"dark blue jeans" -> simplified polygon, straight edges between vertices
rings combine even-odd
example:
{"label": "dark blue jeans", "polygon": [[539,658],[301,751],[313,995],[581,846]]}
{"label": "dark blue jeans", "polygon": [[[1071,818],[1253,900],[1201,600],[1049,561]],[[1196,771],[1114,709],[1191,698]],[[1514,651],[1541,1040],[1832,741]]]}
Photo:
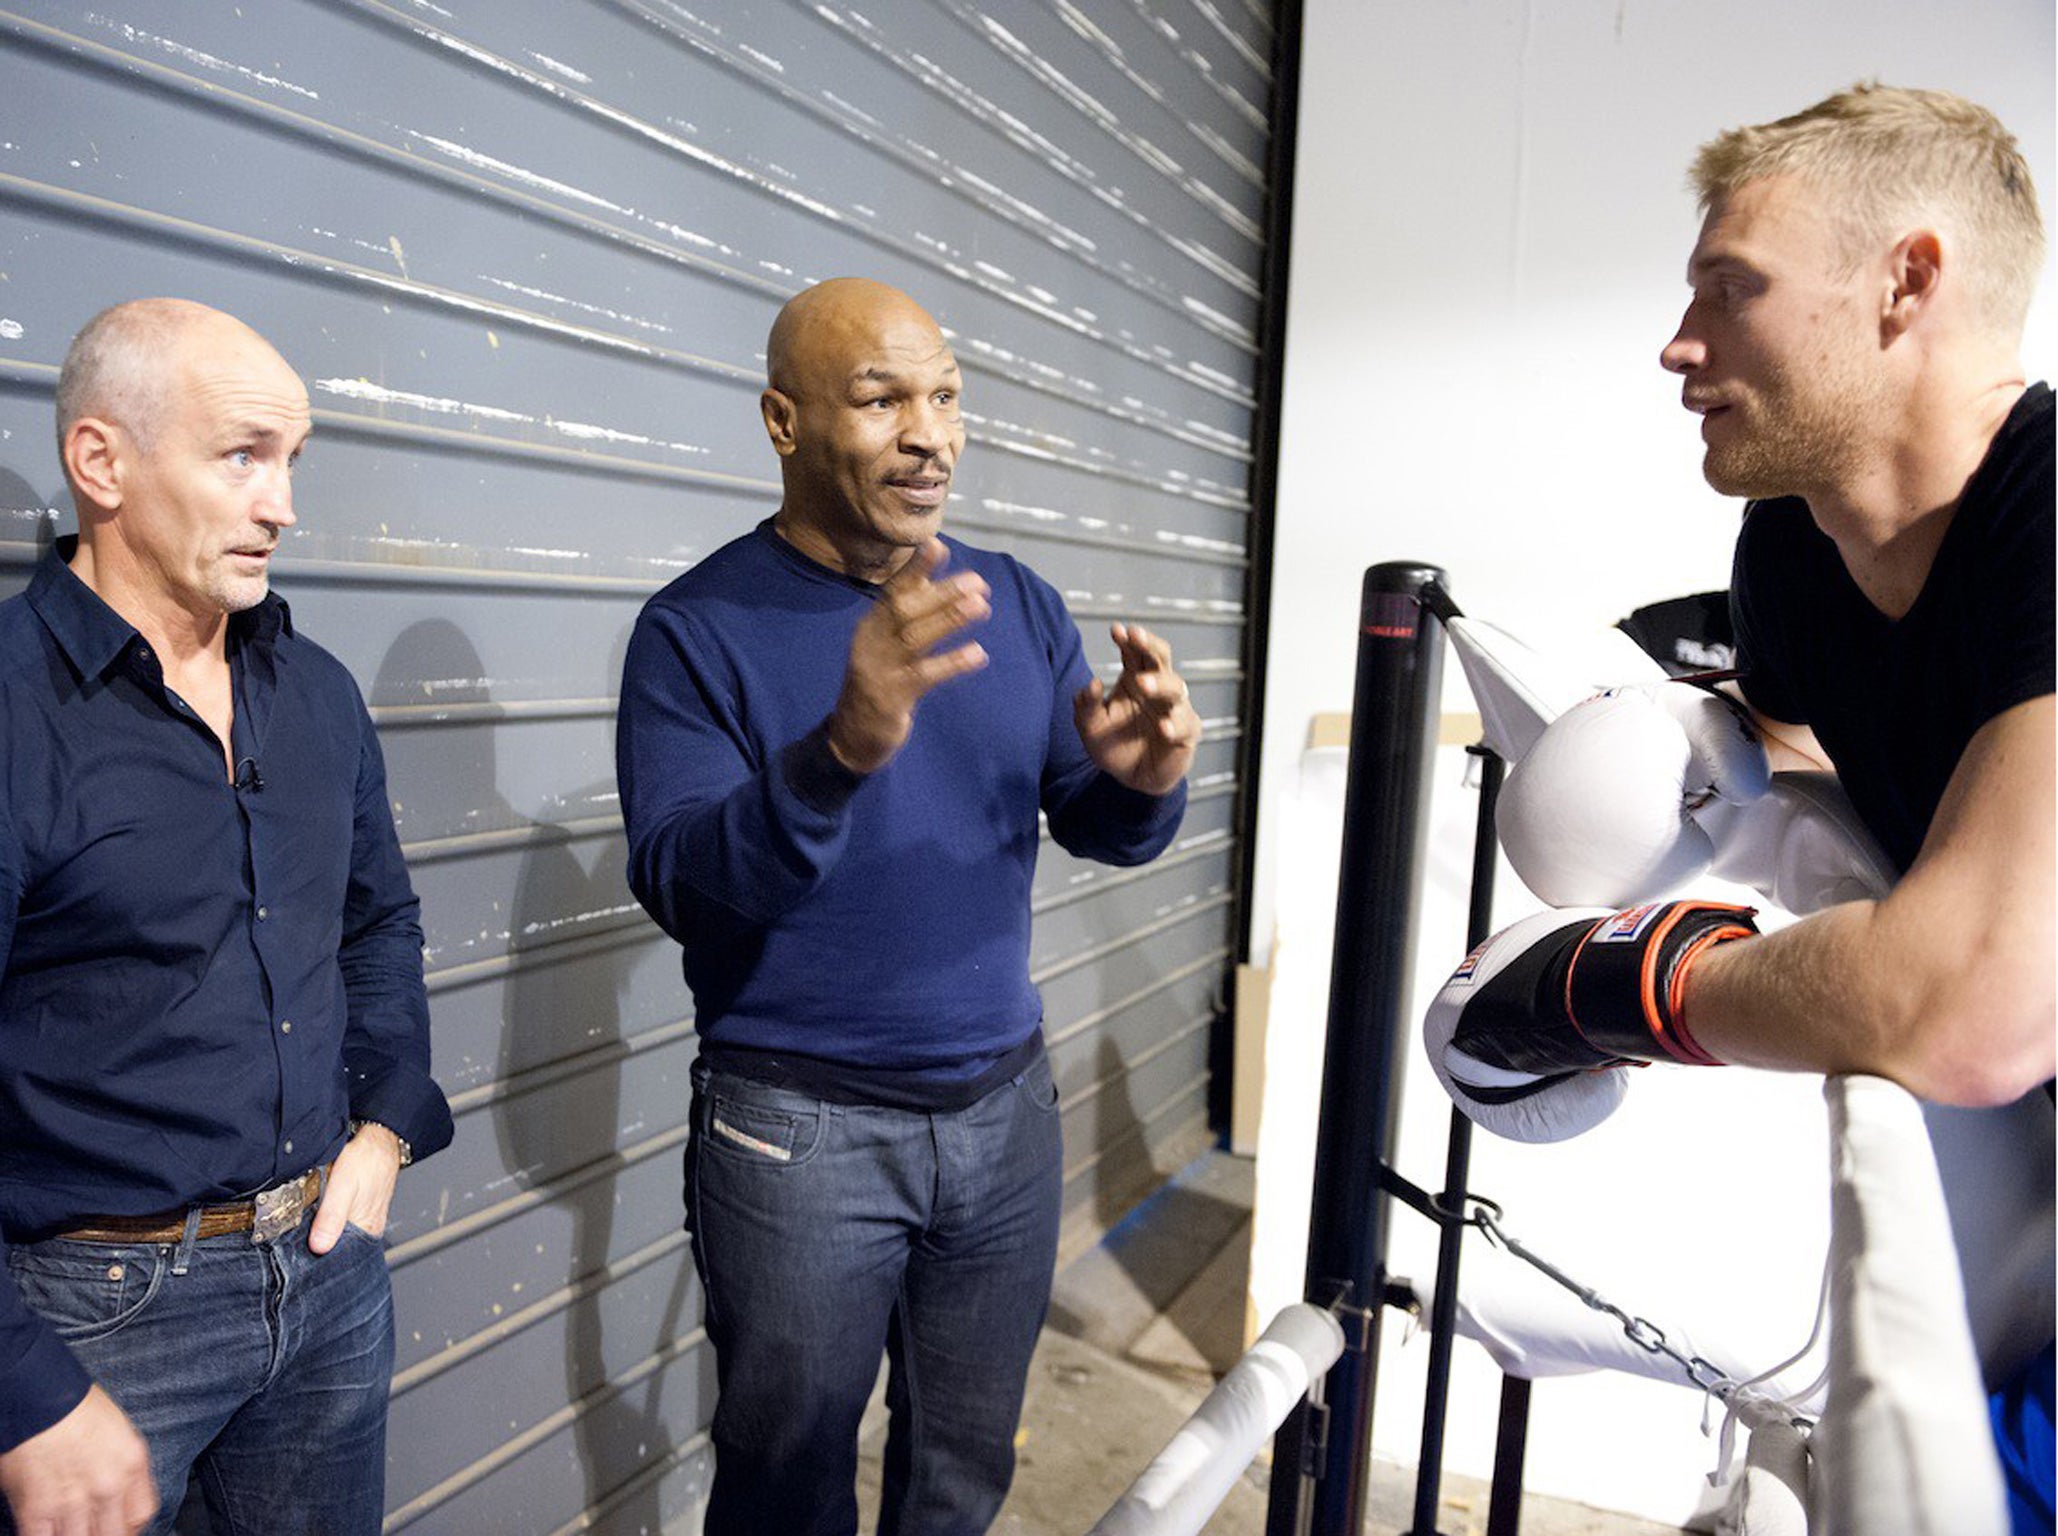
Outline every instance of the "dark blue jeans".
{"label": "dark blue jeans", "polygon": [[962,1111],[935,1114],[835,1104],[696,1066],[693,1132],[687,1155],[687,1205],[720,1387],[711,1429],[716,1461],[706,1536],[848,1536],[856,1530],[857,1430],[884,1352],[889,1362],[889,1425],[879,1529],[883,1536],[977,1536],[993,1522],[1013,1475],[1015,1434],[1029,1361],[1048,1306],[1059,1214],[1062,1152],[1050,1066],[1040,1055],[1031,1068]]}
{"label": "dark blue jeans", "polygon": [[[96,1381],[118,1402],[147,1441],[162,1507],[146,1536],[169,1533],[193,1472],[206,1499],[215,1536],[378,1536],[383,1514],[386,1410],[394,1348],[390,1283],[381,1242],[351,1226],[328,1255],[314,1256],[305,1245],[311,1214],[293,1231],[260,1245],[247,1232],[196,1242],[185,1274],[175,1274],[172,1245],[129,1246],[55,1239],[8,1250],[8,1266],[27,1303],[53,1324]],[[0,1499],[0,1533],[13,1529]]]}

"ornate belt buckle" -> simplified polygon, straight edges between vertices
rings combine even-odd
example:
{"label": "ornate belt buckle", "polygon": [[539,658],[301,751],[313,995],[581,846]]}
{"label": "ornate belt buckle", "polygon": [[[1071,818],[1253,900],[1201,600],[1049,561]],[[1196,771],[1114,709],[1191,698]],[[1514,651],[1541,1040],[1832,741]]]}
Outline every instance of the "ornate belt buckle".
{"label": "ornate belt buckle", "polygon": [[271,1241],[293,1228],[306,1208],[303,1179],[296,1179],[285,1184],[259,1192],[254,1198],[253,1243],[261,1243]]}

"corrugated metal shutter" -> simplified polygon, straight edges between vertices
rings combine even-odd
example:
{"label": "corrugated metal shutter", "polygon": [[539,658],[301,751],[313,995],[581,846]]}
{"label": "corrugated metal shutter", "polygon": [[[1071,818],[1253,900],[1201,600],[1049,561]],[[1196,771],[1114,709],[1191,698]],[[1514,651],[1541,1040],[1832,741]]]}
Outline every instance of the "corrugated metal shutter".
{"label": "corrugated metal shutter", "polygon": [[1124,873],[1043,853],[1033,954],[1066,1112],[1068,1232],[1076,1243],[1119,1215],[1206,1139],[1207,1055],[1236,931],[1237,783],[1271,34],[1259,0],[563,2],[559,0],[81,1],[0,11],[0,566],[10,592],[69,507],[49,444],[54,369],[73,330],[111,300],[178,293],[227,307],[271,338],[309,381],[319,422],[279,583],[302,624],[355,670],[382,726],[399,826],[425,907],[438,1069],[460,1116],[455,1148],[402,1180],[392,1255],[401,1325],[388,1528],[416,1532],[655,1530],[693,1511],[704,1489],[713,1373],[679,1221],[678,1169],[694,1035],[675,953],[626,892],[609,731],[622,647],[644,595],[776,506],[776,471],[755,414],[765,332],[779,302],[811,279],[860,272],[909,288],[944,321],[965,364],[971,439],[949,525],[1023,557],[1067,594],[1098,664],[1111,661],[1106,620],[1138,617],[1171,637],[1209,726],[1180,843],[1153,866]]}

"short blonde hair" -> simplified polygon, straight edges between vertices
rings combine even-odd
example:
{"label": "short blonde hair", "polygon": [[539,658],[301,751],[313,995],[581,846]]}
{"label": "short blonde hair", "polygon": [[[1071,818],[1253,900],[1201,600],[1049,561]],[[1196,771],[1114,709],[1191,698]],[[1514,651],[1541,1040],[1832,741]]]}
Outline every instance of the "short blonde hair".
{"label": "short blonde hair", "polygon": [[1778,175],[1794,175],[1830,198],[1852,264],[1919,222],[1935,224],[1964,258],[1978,318],[1995,331],[2020,333],[2043,261],[2044,232],[2030,172],[2014,138],[1990,111],[1952,93],[1892,87],[1868,81],[1773,123],[1733,129],[1702,145],[1689,176],[1703,211],[1748,183]]}

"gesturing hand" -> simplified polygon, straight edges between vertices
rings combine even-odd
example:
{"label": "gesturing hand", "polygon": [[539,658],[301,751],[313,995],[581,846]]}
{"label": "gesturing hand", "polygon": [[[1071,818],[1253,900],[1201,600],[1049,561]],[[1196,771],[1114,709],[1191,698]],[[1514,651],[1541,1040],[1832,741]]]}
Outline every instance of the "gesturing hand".
{"label": "gesturing hand", "polygon": [[975,641],[939,652],[934,648],[990,614],[989,587],[977,573],[966,572],[941,580],[931,579],[949,557],[940,539],[930,538],[896,576],[884,583],[873,609],[860,622],[854,634],[842,689],[829,723],[828,742],[833,755],[854,773],[868,774],[884,766],[907,740],[920,698],[941,683],[985,666],[988,655]]}
{"label": "gesturing hand", "polygon": [[1167,793],[1185,777],[1202,734],[1202,724],[1189,699],[1187,686],[1174,669],[1169,644],[1139,626],[1116,623],[1109,630],[1122,658],[1122,672],[1111,691],[1096,678],[1074,696],[1075,719],[1084,748],[1098,767],[1129,788],[1155,796]]}

